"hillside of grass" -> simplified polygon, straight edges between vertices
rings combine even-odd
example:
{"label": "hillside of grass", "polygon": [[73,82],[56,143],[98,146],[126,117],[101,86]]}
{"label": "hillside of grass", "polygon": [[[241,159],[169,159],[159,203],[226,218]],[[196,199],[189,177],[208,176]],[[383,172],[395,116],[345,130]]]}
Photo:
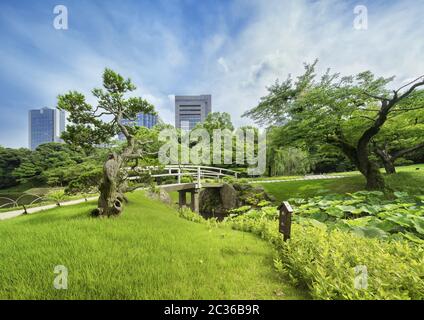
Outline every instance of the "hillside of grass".
{"label": "hillside of grass", "polygon": [[[292,198],[310,198],[318,195],[329,194],[339,194],[355,192],[365,189],[365,178],[357,172],[352,172],[348,173],[336,173],[347,177],[342,178],[330,179],[295,181],[290,181],[270,183],[264,183],[262,184],[267,192],[275,196],[278,201],[286,200]],[[420,164],[409,166],[397,167],[397,173],[392,175],[383,174],[387,185],[390,191],[398,191],[407,192],[411,194],[424,194],[424,164]]]}
{"label": "hillside of grass", "polygon": [[[269,244],[253,235],[225,228],[212,228],[180,218],[174,209],[145,197],[141,191],[129,194],[130,202],[121,218],[97,219],[88,217],[95,204],[91,203],[56,209],[0,222],[0,299],[290,299],[307,298],[306,293],[289,285],[273,269],[273,251]],[[53,285],[55,277],[54,268],[57,264],[67,266],[69,273],[67,290],[56,290]]]}

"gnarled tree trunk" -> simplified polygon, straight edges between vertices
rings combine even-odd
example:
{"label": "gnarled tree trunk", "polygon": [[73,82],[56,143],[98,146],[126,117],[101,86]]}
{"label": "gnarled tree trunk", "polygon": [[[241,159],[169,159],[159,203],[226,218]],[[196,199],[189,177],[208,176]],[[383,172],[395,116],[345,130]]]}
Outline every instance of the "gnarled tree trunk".
{"label": "gnarled tree trunk", "polygon": [[385,184],[384,179],[380,171],[378,166],[373,162],[368,159],[368,157],[362,161],[359,167],[360,172],[365,176],[366,180],[366,189],[369,190],[381,190],[385,188]]}
{"label": "gnarled tree trunk", "polygon": [[387,174],[392,174],[396,173],[395,165],[394,164],[395,159],[385,150],[375,147],[375,153],[378,155],[382,162],[384,167]]}
{"label": "gnarled tree trunk", "polygon": [[387,174],[392,174],[396,173],[395,165],[394,164],[396,160],[397,159],[407,154],[420,149],[424,147],[424,143],[420,143],[412,147],[397,151],[398,152],[390,153],[387,149],[387,145],[384,149],[377,147],[379,146],[375,146],[375,152],[380,158],[383,163],[384,166]]}
{"label": "gnarled tree trunk", "polygon": [[328,141],[341,150],[355,165],[359,171],[363,174],[366,179],[366,189],[370,190],[379,189],[384,189],[385,185],[384,179],[377,165],[373,161],[369,159],[368,145],[362,141],[358,142],[358,147],[356,148],[340,138],[334,137],[328,137]]}
{"label": "gnarled tree trunk", "polygon": [[115,154],[111,154],[108,159],[105,163],[103,169],[103,176],[101,184],[99,188],[100,192],[100,196],[98,200],[98,208],[91,213],[95,216],[106,216],[104,217],[115,216],[120,215],[123,209],[123,204],[125,197],[120,187],[120,179],[119,174],[122,161],[120,157]]}

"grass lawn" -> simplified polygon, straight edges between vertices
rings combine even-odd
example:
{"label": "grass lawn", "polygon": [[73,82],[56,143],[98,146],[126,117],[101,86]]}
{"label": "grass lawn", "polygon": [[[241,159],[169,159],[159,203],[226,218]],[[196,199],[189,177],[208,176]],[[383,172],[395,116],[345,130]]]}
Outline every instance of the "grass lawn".
{"label": "grass lawn", "polygon": [[[307,198],[322,194],[354,192],[365,189],[365,178],[357,172],[350,172],[347,177],[328,180],[316,180],[294,181],[267,183],[262,184],[266,191],[275,196],[277,200],[281,201],[294,197]],[[395,191],[405,191],[411,194],[424,194],[424,164],[408,166],[397,167],[397,174],[391,175],[384,175],[388,187]],[[344,173],[337,173],[337,175],[347,175]]]}
{"label": "grass lawn", "polygon": [[[179,218],[175,210],[161,203],[146,198],[141,191],[129,194],[130,202],[121,218],[97,219],[88,217],[89,211],[95,207],[93,203],[65,207],[0,222],[0,299],[290,299],[309,298],[304,291],[294,288],[273,269],[273,252],[269,244],[253,235],[224,228],[211,228]],[[69,269],[68,290],[58,290],[53,287],[55,265],[64,265]]]}

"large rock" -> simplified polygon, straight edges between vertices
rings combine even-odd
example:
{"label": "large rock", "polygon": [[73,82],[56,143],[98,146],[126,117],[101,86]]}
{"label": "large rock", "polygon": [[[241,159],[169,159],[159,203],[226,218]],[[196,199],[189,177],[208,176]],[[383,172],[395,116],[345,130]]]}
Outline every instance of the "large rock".
{"label": "large rock", "polygon": [[153,199],[158,200],[169,205],[173,204],[172,203],[172,199],[168,192],[162,189],[160,189],[156,192],[150,192],[152,191],[147,192],[147,196]]}
{"label": "large rock", "polygon": [[249,190],[253,188],[252,185],[248,184],[234,183],[233,186],[235,190],[240,191],[245,191]]}
{"label": "large rock", "polygon": [[164,191],[166,190],[161,189],[159,193],[159,200],[166,204],[171,205],[172,203],[172,199],[168,192]]}
{"label": "large rock", "polygon": [[233,209],[237,207],[237,192],[234,188],[234,187],[228,184],[224,184],[220,190],[220,195],[222,206],[224,210],[229,210]]}
{"label": "large rock", "polygon": [[218,188],[208,188],[201,190],[201,191],[199,195],[199,210],[200,212],[211,213],[213,212],[218,213],[223,213],[223,210],[221,202],[220,193]]}

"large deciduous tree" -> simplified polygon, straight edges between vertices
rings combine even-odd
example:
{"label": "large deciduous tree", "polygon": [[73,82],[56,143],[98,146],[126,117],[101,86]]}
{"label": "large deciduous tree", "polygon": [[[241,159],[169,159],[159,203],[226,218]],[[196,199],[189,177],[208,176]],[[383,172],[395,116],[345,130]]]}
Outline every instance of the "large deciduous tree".
{"label": "large deciduous tree", "polygon": [[[282,83],[277,80],[275,84],[268,88],[269,94],[262,98],[258,105],[243,115],[250,117],[260,124],[270,124],[283,125],[288,132],[295,133],[295,138],[306,140],[310,143],[324,143],[332,145],[340,149],[366,178],[366,188],[371,189],[381,189],[385,187],[383,178],[375,161],[370,157],[373,138],[378,134],[388,118],[393,115],[419,108],[424,108],[423,97],[423,90],[419,90],[424,84],[424,76],[414,79],[394,91],[387,88],[393,77],[389,78],[376,77],[369,71],[363,72],[353,76],[341,77],[338,73],[333,74],[328,70],[318,80],[315,69],[317,61],[311,64],[305,64],[305,72],[294,81],[290,76]],[[413,101],[415,106],[410,107]]]}
{"label": "large deciduous tree", "polygon": [[100,192],[97,209],[92,212],[94,216],[112,216],[119,215],[123,209],[125,182],[123,171],[125,164],[132,159],[136,159],[143,156],[143,144],[138,142],[135,136],[136,129],[130,125],[126,125],[124,119],[132,121],[136,119],[137,113],[154,113],[154,107],[145,100],[139,97],[127,97],[126,95],[136,89],[130,79],[125,79],[119,74],[109,69],[105,69],[103,76],[103,89],[99,88],[93,89],[92,93],[97,100],[97,105],[93,106],[87,103],[83,94],[73,91],[58,97],[58,108],[69,113],[68,119],[72,124],[67,126],[67,131],[61,136],[66,142],[86,148],[106,143],[120,132],[125,137],[126,143],[121,151],[110,153],[103,167],[103,177],[99,188]]}

